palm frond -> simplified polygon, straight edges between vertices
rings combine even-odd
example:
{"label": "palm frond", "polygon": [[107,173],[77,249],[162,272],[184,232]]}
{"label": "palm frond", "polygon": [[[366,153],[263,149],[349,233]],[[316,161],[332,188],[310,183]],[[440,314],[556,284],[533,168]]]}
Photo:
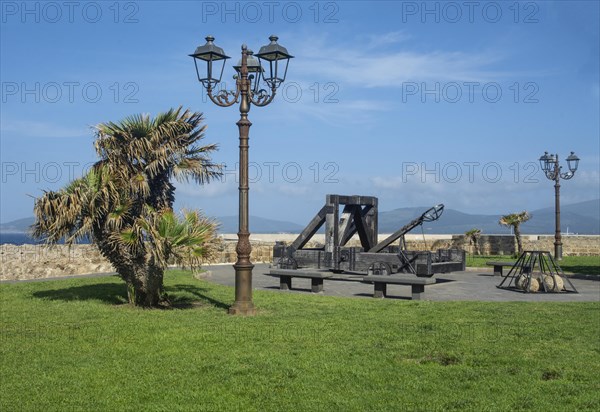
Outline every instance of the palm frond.
{"label": "palm frond", "polygon": [[170,179],[191,180],[203,184],[222,175],[222,167],[212,161],[210,155],[218,149],[216,144],[201,145],[206,128],[202,114],[178,107],[152,117],[146,114],[138,114],[126,117],[118,122],[103,122],[94,127],[95,138],[94,146],[99,159],[86,174],[70,183],[63,190],[45,192],[35,203],[34,209],[36,221],[32,229],[35,236],[51,243],[64,238],[68,243],[79,241],[86,237],[93,237],[104,246],[103,254],[114,257],[121,262],[150,258],[164,266],[170,258],[195,265],[211,254],[211,245],[215,238],[216,224],[197,212],[185,211],[180,217],[172,211],[175,189]]}

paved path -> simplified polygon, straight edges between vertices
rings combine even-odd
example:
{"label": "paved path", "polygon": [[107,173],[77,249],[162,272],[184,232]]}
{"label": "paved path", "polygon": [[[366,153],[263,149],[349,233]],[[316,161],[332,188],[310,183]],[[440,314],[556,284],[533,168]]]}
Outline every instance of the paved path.
{"label": "paved path", "polygon": [[[490,269],[485,268],[479,269],[470,268],[469,271],[436,275],[437,284],[426,286],[424,299],[434,301],[454,301],[458,300],[487,301],[600,301],[600,280],[570,279],[579,293],[525,293],[495,288],[503,279],[498,276],[494,276]],[[269,272],[269,264],[256,264],[253,272],[253,286],[255,290],[265,290],[277,293],[299,293],[310,294],[310,279],[293,279],[293,291],[279,291],[279,278],[263,275]],[[358,282],[331,280],[325,279],[323,295],[359,298],[372,298],[373,290],[373,285]],[[211,265],[203,268],[211,273],[204,279],[219,284],[229,286],[234,286],[234,270],[231,264],[225,265]],[[411,286],[395,285],[388,285],[388,299],[411,299]],[[4,281],[0,283],[12,283],[46,281],[69,278],[84,278],[106,276],[111,276],[115,273],[97,273],[56,278],[24,280],[16,281]]]}
{"label": "paved path", "polygon": [[[449,274],[440,274],[435,276],[438,280],[438,284],[426,286],[424,299],[435,301],[463,300],[490,301],[600,301],[600,281],[592,280],[572,279],[571,281],[579,293],[526,293],[496,288],[502,278],[485,269],[479,270],[471,270],[464,272],[456,272]],[[294,289],[290,291],[279,291],[279,278],[263,275],[270,270],[267,264],[257,264],[253,271],[253,286],[255,290],[267,290],[276,293],[299,293],[310,294],[310,279],[293,279],[292,284]],[[325,279],[323,295],[364,298],[372,298],[373,285],[357,282],[329,280]],[[228,286],[234,286],[234,268],[230,265],[215,265],[203,267],[211,273],[205,280]],[[388,285],[388,292],[391,299],[409,299],[411,295],[411,286],[395,285]]]}

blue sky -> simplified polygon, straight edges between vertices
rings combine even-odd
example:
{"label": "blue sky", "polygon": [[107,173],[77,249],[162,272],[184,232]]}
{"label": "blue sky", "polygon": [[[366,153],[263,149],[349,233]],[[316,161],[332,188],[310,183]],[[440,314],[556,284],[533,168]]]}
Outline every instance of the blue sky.
{"label": "blue sky", "polygon": [[[209,102],[197,80],[190,54],[209,33],[236,63],[243,42],[256,52],[274,33],[293,56],[286,81],[271,106],[250,109],[251,215],[306,223],[319,208],[327,193],[378,195],[381,210],[445,203],[447,207],[471,213],[505,213],[553,206],[553,184],[541,174],[537,160],[546,150],[565,158],[573,150],[582,160],[574,179],[562,182],[562,199],[564,204],[599,198],[600,164],[599,3],[595,1],[533,2],[404,2],[398,1],[250,2],[132,1],[118,2],[1,2],[1,165],[0,222],[31,216],[34,197],[46,190],[56,190],[81,173],[95,160],[92,125],[138,113],[155,113],[181,105],[206,114],[206,142],[216,142],[221,147],[213,159],[228,166],[224,180],[204,186],[178,184],[176,208],[194,207],[214,216],[237,214],[237,107],[221,108]],[[232,87],[232,64],[225,68],[224,80]]]}

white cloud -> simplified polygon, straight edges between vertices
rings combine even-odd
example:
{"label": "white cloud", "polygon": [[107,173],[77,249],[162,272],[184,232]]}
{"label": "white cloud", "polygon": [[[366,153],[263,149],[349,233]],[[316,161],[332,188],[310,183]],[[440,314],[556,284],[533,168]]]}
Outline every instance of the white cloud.
{"label": "white cloud", "polygon": [[[515,74],[496,71],[491,67],[503,58],[502,53],[485,51],[470,54],[459,51],[438,51],[416,52],[402,47],[402,43],[412,37],[403,30],[377,34],[358,34],[352,41],[351,46],[333,41],[325,34],[303,37],[301,42],[293,38],[288,46],[297,57],[291,61],[287,80],[278,92],[277,100],[284,100],[286,104],[279,104],[281,115],[287,118],[310,117],[331,125],[343,123],[364,124],[375,120],[377,113],[402,109],[393,99],[394,89],[403,87],[403,82],[430,82],[434,81],[479,82],[498,81]],[[382,93],[381,88],[387,89]]]}
{"label": "white cloud", "polygon": [[319,59],[315,62],[303,62],[297,70],[307,74],[321,77],[332,78],[348,84],[370,88],[375,87],[401,87],[402,82],[437,81],[478,82],[482,83],[497,80],[508,75],[484,69],[485,67],[498,61],[498,57],[484,54],[478,55],[469,55],[459,52],[433,52],[425,54],[403,51],[386,54],[371,53],[366,56],[353,51],[348,51],[341,53],[337,50],[331,50],[325,53],[328,57]]}
{"label": "white cloud", "polygon": [[412,81],[466,81],[481,82],[494,81],[511,76],[511,73],[490,70],[490,66],[502,60],[503,54],[497,51],[484,51],[476,53],[467,53],[459,51],[438,51],[416,52],[399,48],[396,44],[410,38],[405,32],[391,32],[375,36],[369,36],[367,40],[358,40],[352,47],[345,45],[334,45],[324,37],[309,40],[297,45],[297,58],[290,64],[294,73],[316,79],[326,78],[361,87],[401,87],[401,82]]}

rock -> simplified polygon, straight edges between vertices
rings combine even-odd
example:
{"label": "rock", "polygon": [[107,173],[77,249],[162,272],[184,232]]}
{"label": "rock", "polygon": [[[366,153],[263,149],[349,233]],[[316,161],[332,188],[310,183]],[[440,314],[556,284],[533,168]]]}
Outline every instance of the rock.
{"label": "rock", "polygon": [[522,274],[517,278],[517,279],[515,282],[515,287],[516,285],[517,289],[523,290],[525,289],[525,285],[527,281],[527,276]]}
{"label": "rock", "polygon": [[558,275],[544,275],[543,280],[545,286],[547,291],[552,292],[559,292],[563,290],[564,288],[564,282],[560,276]]}
{"label": "rock", "polygon": [[537,279],[532,277],[530,280],[529,285],[526,281],[525,286],[525,288],[524,289],[529,292],[535,293],[539,291],[540,284],[538,280]]}

